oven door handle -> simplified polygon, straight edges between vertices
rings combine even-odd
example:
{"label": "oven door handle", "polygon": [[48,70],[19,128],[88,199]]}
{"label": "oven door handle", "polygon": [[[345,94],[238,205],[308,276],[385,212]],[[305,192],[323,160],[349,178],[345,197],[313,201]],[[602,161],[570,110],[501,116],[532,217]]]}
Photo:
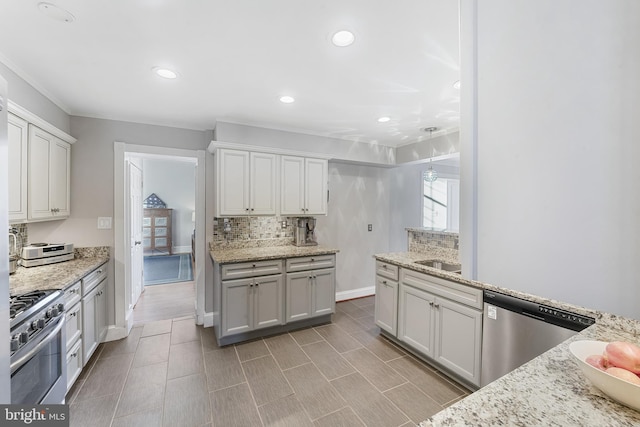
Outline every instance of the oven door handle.
{"label": "oven door handle", "polygon": [[12,363],[10,365],[11,374],[13,374],[17,369],[45,346],[49,344],[55,337],[60,331],[64,325],[65,318],[64,313],[60,316],[60,320],[54,329],[45,337],[32,349],[27,353],[16,360]]}

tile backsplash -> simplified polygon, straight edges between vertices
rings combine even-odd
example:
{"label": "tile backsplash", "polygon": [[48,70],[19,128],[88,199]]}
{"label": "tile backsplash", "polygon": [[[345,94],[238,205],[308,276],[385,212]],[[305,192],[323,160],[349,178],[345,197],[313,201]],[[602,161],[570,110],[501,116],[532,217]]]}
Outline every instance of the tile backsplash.
{"label": "tile backsplash", "polygon": [[[214,218],[213,239],[211,243],[213,246],[225,244],[238,245],[246,246],[249,243],[256,246],[280,246],[292,244],[294,236],[293,228],[296,218],[286,217],[234,217],[230,218]],[[228,221],[229,232],[224,233],[225,220]],[[286,228],[282,228],[282,222],[286,222]]]}
{"label": "tile backsplash", "polygon": [[457,250],[459,249],[459,234],[450,232],[434,231],[417,228],[407,228],[408,234],[408,241],[409,251],[422,252],[425,246],[429,246]]}

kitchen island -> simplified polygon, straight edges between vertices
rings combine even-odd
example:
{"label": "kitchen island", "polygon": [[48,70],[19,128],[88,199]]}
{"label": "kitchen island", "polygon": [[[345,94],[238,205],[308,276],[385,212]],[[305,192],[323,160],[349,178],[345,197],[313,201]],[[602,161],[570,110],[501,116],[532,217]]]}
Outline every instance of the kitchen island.
{"label": "kitchen island", "polygon": [[569,350],[569,344],[574,341],[583,340],[613,341],[618,340],[640,343],[640,322],[601,312],[464,278],[456,274],[417,264],[416,261],[435,259],[455,263],[457,259],[454,252],[434,247],[431,251],[378,254],[373,257],[380,261],[482,289],[488,289],[595,318],[596,323],[571,338],[530,361],[421,423],[420,427],[453,426],[599,426],[640,426],[640,412],[619,404],[607,397],[592,385],[583,375]]}
{"label": "kitchen island", "polygon": [[241,247],[230,245],[218,245],[210,247],[210,256],[214,263],[213,296],[213,326],[218,345],[226,345],[300,328],[328,323],[335,310],[335,291],[336,249],[319,246],[300,246],[286,245]]}

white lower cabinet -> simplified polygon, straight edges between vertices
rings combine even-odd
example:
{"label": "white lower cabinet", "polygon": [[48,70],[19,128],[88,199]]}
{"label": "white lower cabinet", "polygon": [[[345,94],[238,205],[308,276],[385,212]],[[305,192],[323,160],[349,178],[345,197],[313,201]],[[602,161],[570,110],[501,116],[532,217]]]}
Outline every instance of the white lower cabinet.
{"label": "white lower cabinet", "polygon": [[399,293],[399,310],[398,339],[408,344],[425,355],[433,358],[434,335],[435,323],[434,308],[435,296],[423,291],[404,284],[400,284]]}
{"label": "white lower cabinet", "polygon": [[82,359],[84,366],[88,362],[100,343],[104,340],[107,332],[107,308],[106,281],[107,275],[105,267],[100,267],[82,279],[82,301],[83,323],[82,334],[83,346]]}
{"label": "white lower cabinet", "polygon": [[399,267],[378,261],[376,261],[376,265],[375,308],[374,317],[376,325],[386,332],[395,337],[397,336],[398,293],[398,268]]}
{"label": "white lower cabinet", "polygon": [[67,349],[66,358],[67,356],[66,364],[67,362],[67,392],[71,388],[81,373],[83,368],[82,353],[82,339],[80,339],[69,349]]}
{"label": "white lower cabinet", "polygon": [[[287,273],[286,286],[286,321],[291,322],[334,313],[335,309],[335,268],[323,268],[315,270],[297,271],[300,265],[307,265],[312,266],[316,259],[310,258],[298,258],[287,261],[287,271],[295,271]],[[335,265],[335,256],[331,256],[331,265]]]}
{"label": "white lower cabinet", "polygon": [[[397,295],[397,339],[419,354],[446,368],[460,378],[474,385],[479,385],[480,379],[482,328],[482,290],[451,281],[407,269],[401,267]],[[382,281],[391,282],[384,276],[378,275],[376,287],[376,323],[383,329],[392,334],[393,311],[390,305],[394,295],[393,286],[382,286]]]}
{"label": "white lower cabinet", "polygon": [[222,336],[247,332],[272,326],[281,325],[283,321],[283,287],[282,274],[224,281],[222,283],[222,313],[221,326]]}
{"label": "white lower cabinet", "polygon": [[81,281],[78,281],[64,290],[64,297],[66,333],[67,379],[67,391],[71,388],[83,369],[82,349],[82,327],[83,323],[82,314],[81,291]]}

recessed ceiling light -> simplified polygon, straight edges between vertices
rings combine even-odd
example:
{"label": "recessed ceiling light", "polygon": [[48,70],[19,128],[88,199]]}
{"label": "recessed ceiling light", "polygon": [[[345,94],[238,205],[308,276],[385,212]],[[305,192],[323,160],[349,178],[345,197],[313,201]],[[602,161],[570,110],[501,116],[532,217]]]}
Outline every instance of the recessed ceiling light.
{"label": "recessed ceiling light", "polygon": [[453,83],[453,87],[456,89],[460,89],[460,80],[457,80],[457,81]]}
{"label": "recessed ceiling light", "polygon": [[45,2],[40,2],[37,6],[40,11],[47,16],[57,21],[70,23],[76,19],[70,12],[51,3]]}
{"label": "recessed ceiling light", "polygon": [[165,68],[160,67],[156,67],[152,70],[159,76],[168,79],[174,79],[178,77],[178,73],[172,70]]}
{"label": "recessed ceiling light", "polygon": [[346,30],[342,30],[333,34],[332,39],[332,43],[336,46],[341,47],[345,47],[351,45],[355,40],[355,35],[350,31]]}
{"label": "recessed ceiling light", "polygon": [[285,103],[287,104],[295,102],[295,99],[291,96],[290,96],[284,95],[286,96],[282,96],[278,99],[283,103]]}
{"label": "recessed ceiling light", "polygon": [[389,122],[391,119],[391,118],[387,116],[382,116],[384,117],[380,117],[376,120],[381,123]]}

